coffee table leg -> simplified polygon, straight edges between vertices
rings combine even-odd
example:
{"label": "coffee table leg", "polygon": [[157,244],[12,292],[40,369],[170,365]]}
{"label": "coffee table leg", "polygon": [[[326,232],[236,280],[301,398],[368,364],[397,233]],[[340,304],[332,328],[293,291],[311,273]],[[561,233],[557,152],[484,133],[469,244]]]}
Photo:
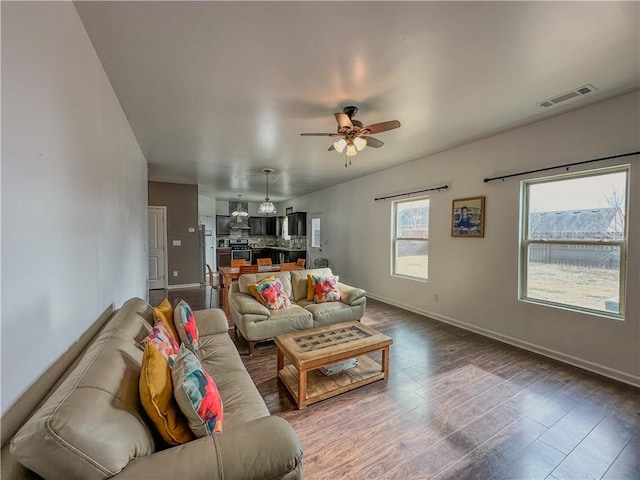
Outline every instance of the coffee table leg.
{"label": "coffee table leg", "polygon": [[382,349],[382,373],[384,373],[384,379],[387,380],[389,376],[389,348],[388,346]]}
{"label": "coffee table leg", "polygon": [[278,346],[277,351],[277,372],[280,372],[284,367],[284,361],[283,352]]}
{"label": "coffee table leg", "polygon": [[307,375],[307,370],[300,370],[298,373],[298,406],[300,410],[306,406]]}

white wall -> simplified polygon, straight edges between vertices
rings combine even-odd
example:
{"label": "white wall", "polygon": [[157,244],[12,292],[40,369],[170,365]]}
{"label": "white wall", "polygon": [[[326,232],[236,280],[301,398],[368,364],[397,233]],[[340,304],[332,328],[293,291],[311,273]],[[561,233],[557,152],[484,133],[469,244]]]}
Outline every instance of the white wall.
{"label": "white wall", "polygon": [[[605,162],[584,166],[580,170],[615,164],[631,163],[627,292],[627,316],[625,322],[520,302],[517,297],[519,197],[520,180],[531,176],[483,184],[483,178],[640,150],[640,95],[635,92],[552,118],[298,198],[290,202],[296,211],[323,212],[322,230],[323,254],[343,280],[366,289],[372,296],[442,320],[452,322],[632,383],[640,384],[640,206],[640,158],[636,156],[619,162]],[[430,212],[429,281],[425,283],[390,276],[391,201],[374,201],[375,196],[405,192],[449,183],[449,190],[431,194]],[[486,195],[486,235],[484,239],[452,238],[449,233],[452,199]],[[393,155],[393,146],[387,144],[388,154]],[[439,302],[433,301],[433,293],[439,293]]]}
{"label": "white wall", "polygon": [[147,168],[145,159],[72,3],[68,2],[2,2],[2,391],[1,404],[2,414],[111,306],[118,307],[131,296],[147,297]]}

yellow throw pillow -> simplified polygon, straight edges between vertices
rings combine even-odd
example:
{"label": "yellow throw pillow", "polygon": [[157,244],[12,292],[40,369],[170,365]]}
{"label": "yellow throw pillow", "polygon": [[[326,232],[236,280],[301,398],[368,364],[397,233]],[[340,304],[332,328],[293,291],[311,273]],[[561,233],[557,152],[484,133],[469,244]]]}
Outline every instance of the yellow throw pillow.
{"label": "yellow throw pillow", "polygon": [[315,300],[314,299],[315,289],[315,284],[314,280],[313,275],[309,274],[307,276],[307,293],[306,300],[311,301]]}
{"label": "yellow throw pillow", "polygon": [[272,275],[265,278],[259,282],[255,283],[248,284],[247,287],[254,298],[263,305],[266,306],[266,303],[264,299],[257,289],[257,284],[261,283],[275,280],[275,277],[276,276]]}
{"label": "yellow throw pillow", "polygon": [[161,437],[167,444],[176,445],[186,443],[195,439],[186,419],[175,401],[171,376],[171,369],[167,360],[153,344],[147,342],[144,352],[141,367],[139,382],[140,399],[145,411],[153,423]]}
{"label": "yellow throw pillow", "polygon": [[173,322],[174,314],[174,309],[168,299],[165,298],[159,306],[154,308],[153,311],[154,322],[161,321],[175,340],[181,341],[176,329]]}

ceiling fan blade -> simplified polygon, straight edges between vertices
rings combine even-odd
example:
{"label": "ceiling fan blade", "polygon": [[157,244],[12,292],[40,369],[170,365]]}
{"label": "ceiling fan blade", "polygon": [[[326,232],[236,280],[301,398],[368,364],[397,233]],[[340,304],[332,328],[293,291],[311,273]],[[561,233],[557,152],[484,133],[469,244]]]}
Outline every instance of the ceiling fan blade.
{"label": "ceiling fan blade", "polygon": [[365,136],[361,137],[367,140],[367,146],[375,148],[378,148],[384,145],[384,142],[381,141],[373,137]]}
{"label": "ceiling fan blade", "polygon": [[337,133],[302,133],[299,135],[306,136],[341,136]]}
{"label": "ceiling fan blade", "polygon": [[400,122],[396,120],[391,121],[383,122],[367,126],[362,129],[368,134],[373,134],[382,132],[397,128],[401,126]]}
{"label": "ceiling fan blade", "polygon": [[335,113],[335,116],[340,130],[346,127],[349,130],[353,128],[353,124],[349,116],[343,113]]}

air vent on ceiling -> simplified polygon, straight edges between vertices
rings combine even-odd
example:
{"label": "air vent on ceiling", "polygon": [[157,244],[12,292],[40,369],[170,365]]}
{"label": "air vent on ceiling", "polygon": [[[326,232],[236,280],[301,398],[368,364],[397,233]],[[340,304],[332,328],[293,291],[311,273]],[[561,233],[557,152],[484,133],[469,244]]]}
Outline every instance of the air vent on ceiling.
{"label": "air vent on ceiling", "polygon": [[593,92],[597,90],[596,88],[589,84],[588,85],[582,86],[576,89],[538,103],[539,106],[544,107],[550,107],[558,104],[565,101],[585,95]]}

